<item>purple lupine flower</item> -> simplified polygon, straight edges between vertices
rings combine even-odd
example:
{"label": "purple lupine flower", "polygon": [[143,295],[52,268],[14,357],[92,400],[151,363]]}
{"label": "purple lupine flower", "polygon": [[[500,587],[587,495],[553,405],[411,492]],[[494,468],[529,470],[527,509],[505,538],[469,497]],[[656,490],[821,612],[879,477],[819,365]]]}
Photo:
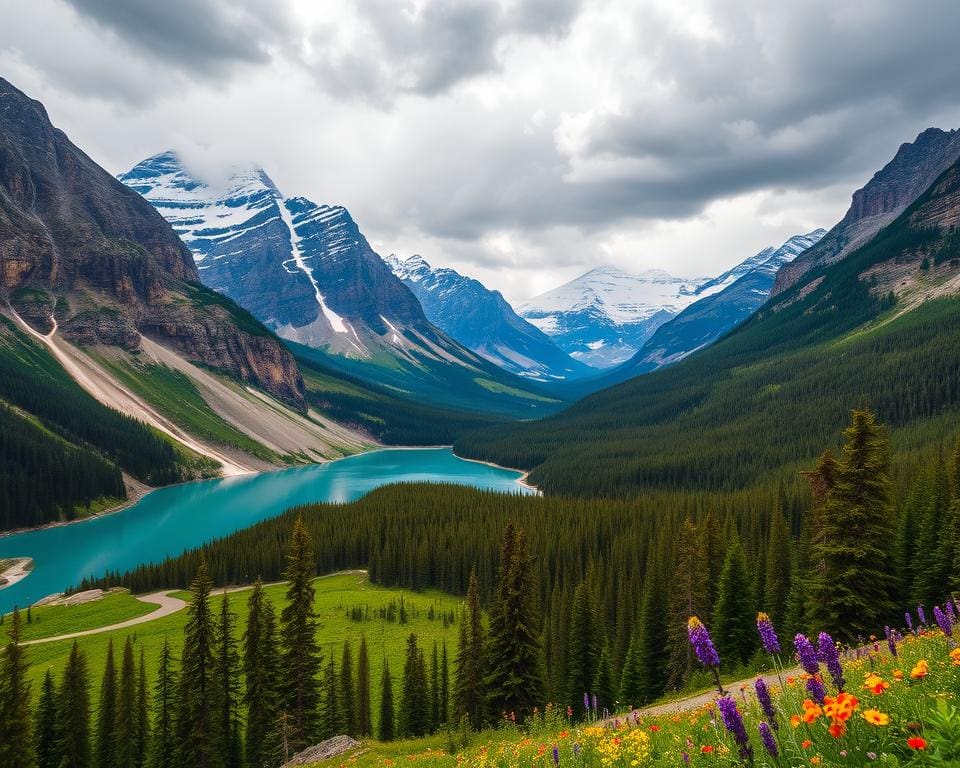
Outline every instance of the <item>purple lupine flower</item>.
{"label": "purple lupine flower", "polygon": [[583,700],[584,710],[589,712],[590,708],[590,699],[588,693],[584,692],[583,696]]}
{"label": "purple lupine flower", "polygon": [[559,766],[560,760],[559,750],[558,746],[554,745],[553,748],[552,753],[554,764],[555,766]]}
{"label": "purple lupine flower", "polygon": [[777,729],[778,725],[776,721],[776,712],[773,705],[770,693],[765,681],[762,677],[758,677],[755,682],[755,688],[758,701],[766,719],[772,728]]}
{"label": "purple lupine flower", "polygon": [[690,757],[688,753],[686,751],[682,751],[682,758],[685,765],[689,765],[690,761]]}
{"label": "purple lupine flower", "polygon": [[720,667],[720,659],[707,629],[697,616],[692,616],[688,622],[688,637],[698,659],[705,667]]}
{"label": "purple lupine flower", "polygon": [[935,606],[933,610],[936,622],[944,634],[944,635],[949,637],[952,636],[953,624],[949,616],[942,611],[939,606]]}
{"label": "purple lupine flower", "polygon": [[822,706],[826,695],[826,691],[821,678],[819,674],[808,677],[806,684],[806,688],[811,697],[817,704]]}
{"label": "purple lupine flower", "polygon": [[897,640],[895,632],[889,626],[885,626],[884,630],[889,649],[893,657],[898,657],[897,646]]}
{"label": "purple lupine flower", "polygon": [[837,647],[832,637],[827,632],[821,632],[818,637],[818,649],[820,658],[825,664],[838,691],[843,691],[845,687],[845,681]]}
{"label": "purple lupine flower", "polygon": [[578,741],[573,744],[573,752],[575,757],[579,757],[580,752],[581,750],[581,746]]}
{"label": "purple lupine flower", "polygon": [[914,629],[912,615],[908,610],[904,615],[907,627],[910,632],[914,632]]}
{"label": "purple lupine flower", "polygon": [[948,598],[945,603],[946,613],[950,619],[951,623],[956,623],[956,615],[954,611],[953,601]]}
{"label": "purple lupine flower", "polygon": [[797,659],[801,666],[808,675],[815,675],[819,673],[819,665],[817,653],[809,639],[803,633],[798,633],[794,641]]}
{"label": "purple lupine flower", "polygon": [[595,712],[598,710],[598,698],[596,694],[592,694],[592,707]]}
{"label": "purple lupine flower", "polygon": [[759,731],[761,740],[766,750],[774,759],[778,758],[779,753],[775,738],[771,729],[767,722],[761,722],[759,725]]}
{"label": "purple lupine flower", "polygon": [[738,746],[741,759],[745,761],[752,761],[753,751],[750,745],[742,716],[734,700],[728,696],[718,698],[717,703],[725,728],[732,735]]}
{"label": "purple lupine flower", "polygon": [[780,643],[769,616],[763,612],[757,614],[757,627],[762,643],[764,650],[768,653],[774,655],[781,653]]}
{"label": "purple lupine flower", "polygon": [[924,607],[923,605],[918,605],[917,610],[917,614],[919,621],[920,626],[922,627],[926,625],[926,619]]}

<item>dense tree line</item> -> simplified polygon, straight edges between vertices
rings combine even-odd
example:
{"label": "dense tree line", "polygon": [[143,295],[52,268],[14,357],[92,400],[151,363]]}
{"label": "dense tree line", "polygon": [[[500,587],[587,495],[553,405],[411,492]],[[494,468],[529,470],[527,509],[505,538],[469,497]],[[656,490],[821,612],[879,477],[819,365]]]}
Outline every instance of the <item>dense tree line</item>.
{"label": "dense tree line", "polygon": [[[778,483],[743,492],[690,494],[658,492],[630,501],[508,496],[459,488],[412,485],[381,489],[356,503],[307,506],[172,559],[83,586],[126,585],[136,591],[184,585],[203,559],[219,583],[237,583],[247,572],[280,579],[293,522],[298,516],[319,546],[313,558],[320,571],[367,567],[375,582],[415,589],[434,587],[467,596],[467,615],[461,622],[456,666],[458,707],[478,726],[490,713],[480,705],[491,685],[489,674],[510,675],[481,660],[478,649],[487,645],[479,612],[481,604],[490,612],[489,628],[498,626],[504,567],[512,556],[497,534],[514,524],[522,530],[530,603],[510,606],[513,625],[536,627],[546,693],[534,697],[583,708],[583,693],[598,693],[600,707],[619,701],[639,704],[687,683],[696,670],[686,637],[686,617],[697,615],[710,625],[727,669],[749,666],[759,647],[752,617],[764,610],[787,637],[798,630],[827,629],[846,639],[873,632],[897,614],[893,606],[940,600],[947,586],[960,589],[960,451],[934,453],[928,466],[902,494],[895,493],[887,436],[871,412],[855,411],[838,457],[827,451],[794,486]],[[518,615],[536,616],[539,623],[519,622]],[[531,702],[517,701],[512,709],[523,711]]]}

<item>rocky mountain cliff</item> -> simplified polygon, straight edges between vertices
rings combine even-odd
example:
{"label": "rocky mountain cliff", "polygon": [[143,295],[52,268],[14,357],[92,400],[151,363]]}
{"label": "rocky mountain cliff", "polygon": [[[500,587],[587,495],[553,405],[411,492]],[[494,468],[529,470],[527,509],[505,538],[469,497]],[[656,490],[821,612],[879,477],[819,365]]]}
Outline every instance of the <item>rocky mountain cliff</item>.
{"label": "rocky mountain cliff", "polygon": [[816,246],[791,263],[783,267],[778,274],[772,292],[772,296],[777,296],[798,283],[811,270],[842,259],[875,236],[877,232],[896,218],[915,200],[950,166],[960,157],[960,131],[929,128],[917,136],[913,143],[904,143],[890,162],[874,175],[866,185],[853,193],[851,206],[841,221],[828,232]]}
{"label": "rocky mountain cliff", "polygon": [[294,360],[277,339],[238,306],[202,286],[190,253],[167,223],[150,205],[91,160],[51,123],[43,106],[0,78],[0,291],[19,313],[45,333],[53,328],[54,318],[63,337],[83,345],[103,344],[138,349],[141,333],[175,349],[191,360],[222,370],[297,405],[303,405],[303,384]]}
{"label": "rocky mountain cliff", "polygon": [[433,267],[417,254],[404,259],[392,255],[385,260],[393,271],[416,296],[429,320],[446,333],[478,354],[505,369],[521,376],[542,380],[563,380],[587,375],[593,370],[567,355],[545,334],[533,325],[519,317],[499,291],[490,290],[477,280],[465,276],[452,269]]}

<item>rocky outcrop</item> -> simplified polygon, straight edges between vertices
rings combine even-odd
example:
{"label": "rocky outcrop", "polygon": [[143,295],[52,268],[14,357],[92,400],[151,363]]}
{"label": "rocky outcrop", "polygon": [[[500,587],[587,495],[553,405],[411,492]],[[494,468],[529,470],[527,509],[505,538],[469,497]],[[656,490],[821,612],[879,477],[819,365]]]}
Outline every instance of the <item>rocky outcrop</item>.
{"label": "rocky outcrop", "polygon": [[818,244],[779,271],[771,295],[777,296],[798,283],[811,270],[840,260],[869,241],[885,226],[893,221],[912,203],[950,166],[960,157],[960,130],[945,131],[931,127],[920,134],[914,142],[902,144],[894,158],[862,188],[854,192],[851,205],[843,219],[825,235]]}
{"label": "rocky outcrop", "polygon": [[79,344],[108,344],[136,350],[141,333],[173,347],[193,361],[217,368],[303,408],[303,383],[292,356],[263,326],[229,300],[202,286],[193,257],[169,225],[140,195],[119,182],[70,142],[66,135],[51,124],[44,107],[0,78],[0,296],[29,309],[25,317],[46,333],[52,328],[49,320],[44,322],[36,296],[46,294],[55,302],[57,323],[64,336]]}
{"label": "rocky outcrop", "polygon": [[343,735],[334,737],[304,750],[299,753],[283,764],[282,768],[295,768],[302,766],[311,765],[343,754],[360,746],[360,742],[348,736]]}

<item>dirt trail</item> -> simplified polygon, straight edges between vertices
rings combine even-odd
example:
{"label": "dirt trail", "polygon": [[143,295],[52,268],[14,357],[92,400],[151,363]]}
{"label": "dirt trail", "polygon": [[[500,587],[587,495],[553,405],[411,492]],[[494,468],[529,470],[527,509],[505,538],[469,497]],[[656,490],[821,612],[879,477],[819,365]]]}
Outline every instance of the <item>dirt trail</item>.
{"label": "dirt trail", "polygon": [[140,420],[166,434],[195,452],[221,463],[223,476],[233,476],[253,473],[253,469],[243,465],[219,451],[194,439],[136,395],[111,377],[88,357],[78,352],[61,339],[56,337],[58,326],[56,319],[52,316],[53,329],[47,334],[41,334],[24,321],[14,309],[8,305],[7,309],[20,328],[43,344],[73,379],[92,396],[105,405]]}

